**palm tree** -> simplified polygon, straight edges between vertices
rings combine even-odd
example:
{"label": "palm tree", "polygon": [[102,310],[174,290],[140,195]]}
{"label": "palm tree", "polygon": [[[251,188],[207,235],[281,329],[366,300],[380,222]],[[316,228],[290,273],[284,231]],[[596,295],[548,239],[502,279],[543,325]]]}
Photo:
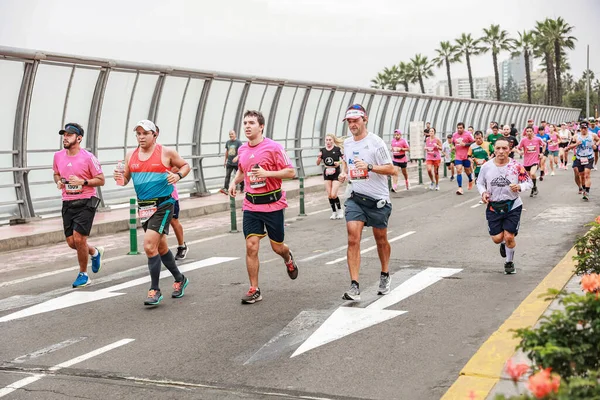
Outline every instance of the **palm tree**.
{"label": "palm tree", "polygon": [[374,79],[371,79],[371,88],[378,89],[384,89],[387,85],[387,76],[384,74],[380,72],[381,73],[378,73]]}
{"label": "palm tree", "polygon": [[442,41],[439,48],[435,50],[437,53],[437,57],[432,60],[432,63],[438,67],[440,67],[445,63],[447,76],[449,92],[449,96],[453,97],[452,90],[450,64],[453,63],[458,62],[460,58],[458,52],[458,47],[453,45],[448,41]]}
{"label": "palm tree", "polygon": [[408,86],[411,81],[411,78],[413,74],[411,65],[410,63],[400,62],[398,65],[398,77],[399,83],[403,85],[404,89],[407,93],[409,90],[409,86]]}
{"label": "palm tree", "polygon": [[561,105],[563,92],[562,83],[563,60],[564,49],[574,49],[575,45],[574,43],[577,39],[574,37],[569,35],[572,31],[574,27],[568,24],[560,16],[556,20],[548,19],[546,21],[547,28],[546,31],[547,35],[553,46],[556,77],[556,83],[557,105]]}
{"label": "palm tree", "polygon": [[471,98],[475,98],[474,91],[472,72],[471,67],[470,57],[477,55],[481,53],[481,49],[479,46],[479,41],[472,38],[471,34],[467,34],[463,33],[460,38],[456,39],[458,50],[458,56],[465,56],[467,65],[469,81],[470,85]]}
{"label": "palm tree", "polygon": [[429,78],[434,76],[432,70],[433,66],[426,56],[420,55],[422,54],[418,54],[410,60],[412,69],[412,83],[419,83],[421,91],[421,93],[425,94],[424,79]]}
{"label": "palm tree", "polygon": [[391,90],[396,90],[397,86],[399,83],[399,75],[398,66],[394,65],[390,68],[385,67],[383,71],[384,74],[387,78],[387,84],[385,88]]}
{"label": "palm tree", "polygon": [[528,104],[532,104],[532,94],[531,73],[530,69],[531,63],[532,52],[534,45],[534,36],[532,32],[524,31],[519,33],[519,39],[515,43],[515,50],[513,53],[513,57],[523,54],[525,65],[526,84],[527,96],[527,100]]}
{"label": "palm tree", "polygon": [[514,40],[508,37],[508,32],[505,30],[501,30],[499,25],[492,24],[489,28],[483,28],[484,36],[479,40],[484,44],[481,51],[485,53],[491,50],[495,76],[496,96],[496,100],[500,101],[501,96],[499,74],[497,56],[502,51],[512,51],[514,46]]}
{"label": "palm tree", "polygon": [[535,45],[534,50],[534,56],[542,60],[547,77],[547,104],[552,105],[556,104],[557,93],[556,86],[556,79],[554,59],[554,43],[549,32],[548,18],[543,22],[537,21],[534,36]]}

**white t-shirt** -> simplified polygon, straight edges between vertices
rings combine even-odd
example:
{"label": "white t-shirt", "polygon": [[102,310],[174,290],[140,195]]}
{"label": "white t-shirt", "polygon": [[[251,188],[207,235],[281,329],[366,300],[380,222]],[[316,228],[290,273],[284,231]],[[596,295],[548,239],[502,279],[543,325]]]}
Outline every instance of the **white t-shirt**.
{"label": "white t-shirt", "polygon": [[451,148],[450,144],[446,141],[442,144],[442,150],[441,150],[444,156],[444,162],[451,162]]}
{"label": "white t-shirt", "polygon": [[560,138],[562,143],[569,142],[571,135],[569,130],[567,129],[562,129],[560,130],[559,131],[559,138]]}
{"label": "white t-shirt", "polygon": [[[362,160],[368,164],[379,165],[392,164],[392,159],[386,144],[379,136],[369,132],[366,137],[359,141],[355,141],[352,135],[344,141],[344,160],[348,165],[348,169],[352,168],[350,160],[356,157]],[[352,190],[357,193],[363,194],[376,199],[384,199],[390,201],[389,195],[388,180],[386,175],[381,175],[372,171],[367,173],[366,179],[351,179],[350,174],[348,176],[352,183]]]}
{"label": "white t-shirt", "polygon": [[511,210],[517,208],[523,204],[518,192],[513,192],[510,188],[510,184],[519,184],[522,192],[532,188],[533,184],[531,179],[522,165],[513,159],[509,159],[509,163],[499,168],[493,160],[482,165],[477,180],[477,186],[478,190],[481,195],[485,192],[489,193],[490,197],[490,201],[495,202],[510,200],[515,200]]}

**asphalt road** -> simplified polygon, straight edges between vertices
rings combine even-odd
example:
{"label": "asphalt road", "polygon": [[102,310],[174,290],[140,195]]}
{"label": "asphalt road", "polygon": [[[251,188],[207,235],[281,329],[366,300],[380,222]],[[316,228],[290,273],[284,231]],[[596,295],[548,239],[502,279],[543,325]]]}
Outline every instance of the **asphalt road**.
{"label": "asphalt road", "polygon": [[[466,362],[564,255],[600,210],[592,187],[592,201],[585,203],[577,196],[571,171],[562,171],[540,183],[538,198],[526,197],[515,259],[518,274],[505,277],[498,249],[488,237],[483,206],[478,205],[476,188],[462,196],[454,195],[455,184],[444,180],[438,193],[420,187],[394,194],[389,236],[392,246],[392,295],[376,296],[379,264],[370,229],[365,229],[361,273],[362,302],[350,303],[340,299],[350,283],[345,258],[346,235],[344,221],[329,221],[328,203],[323,193],[307,196],[307,217],[299,218],[296,201],[287,212],[286,240],[299,262],[299,279],[290,281],[282,261],[270,249],[267,240],[262,240],[260,285],[264,300],[254,305],[242,305],[239,300],[248,288],[243,235],[230,233],[228,212],[183,221],[190,249],[188,257],[181,265],[191,282],[183,299],[170,299],[171,277],[160,280],[165,299],[157,308],[144,307],[148,274],[144,255],[128,256],[128,234],[92,238],[91,243],[106,245],[106,263],[88,287],[76,291],[69,287],[76,274],[76,255],[61,244],[2,254],[0,269],[0,395],[12,399],[133,399],[164,398],[197,399],[440,399]],[[6,386],[23,386],[11,392]]]}

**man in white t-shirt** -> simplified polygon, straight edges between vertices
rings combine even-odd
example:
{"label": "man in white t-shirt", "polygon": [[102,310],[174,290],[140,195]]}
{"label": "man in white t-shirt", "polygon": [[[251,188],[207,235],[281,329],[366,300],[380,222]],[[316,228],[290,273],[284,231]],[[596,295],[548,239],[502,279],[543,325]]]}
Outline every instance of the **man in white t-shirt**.
{"label": "man in white t-shirt", "polygon": [[363,226],[372,226],[381,264],[381,271],[378,295],[390,293],[391,281],[389,274],[389,262],[391,249],[387,236],[387,226],[392,207],[389,195],[388,180],[387,175],[394,175],[395,171],[389,151],[385,142],[378,136],[368,131],[367,126],[368,119],[366,111],[360,104],[354,104],[347,109],[344,119],[347,123],[352,136],[344,141],[344,152],[345,170],[340,173],[339,179],[342,183],[348,178],[352,183],[352,193],[345,203],[345,216],[347,224],[348,240],[347,258],[351,281],[350,289],[344,293],[343,298],[347,300],[360,300],[359,278],[360,262],[360,244]]}

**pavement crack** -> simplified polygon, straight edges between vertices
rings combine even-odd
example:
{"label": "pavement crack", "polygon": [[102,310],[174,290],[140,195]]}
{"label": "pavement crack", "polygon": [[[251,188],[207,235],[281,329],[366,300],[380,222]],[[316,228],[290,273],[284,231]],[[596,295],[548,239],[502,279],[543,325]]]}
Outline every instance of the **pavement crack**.
{"label": "pavement crack", "polygon": [[32,393],[49,393],[62,396],[66,398],[73,399],[80,399],[91,400],[94,398],[88,397],[75,395],[71,393],[67,393],[56,390],[44,389],[31,389],[26,387],[22,387],[22,388],[17,389],[25,392]]}

